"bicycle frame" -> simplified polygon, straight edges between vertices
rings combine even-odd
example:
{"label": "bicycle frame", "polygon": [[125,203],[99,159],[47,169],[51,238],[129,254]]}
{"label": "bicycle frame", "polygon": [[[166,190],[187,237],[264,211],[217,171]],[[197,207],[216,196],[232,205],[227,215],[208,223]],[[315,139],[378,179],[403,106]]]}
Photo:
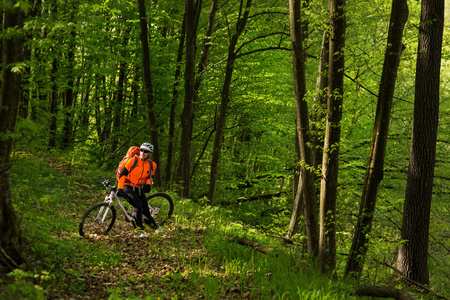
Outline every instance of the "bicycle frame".
{"label": "bicycle frame", "polygon": [[[115,186],[111,186],[113,187],[110,187],[110,194],[106,196],[105,197],[105,202],[109,204],[107,208],[106,212],[104,216],[106,216],[108,212],[110,206],[112,206],[114,202],[114,200],[117,202],[124,213],[128,221],[133,221],[133,217],[128,214],[127,210],[124,205],[120,199],[117,195],[116,187]],[[100,210],[99,214],[103,213]],[[104,221],[103,219],[102,222]]]}
{"label": "bicycle frame", "polygon": [[[128,221],[133,222],[134,218],[128,213],[126,208],[122,202],[117,194],[117,190],[116,186],[109,186],[110,190],[110,194],[106,196],[104,202],[109,204],[104,214],[101,222],[103,223],[105,218],[106,217],[109,210],[109,207],[113,205],[115,199],[116,203],[117,202],[124,213]],[[148,204],[150,213],[153,217],[159,214],[159,209],[158,207],[154,208],[149,205]],[[99,212],[97,218],[98,220],[103,212],[103,207]]]}

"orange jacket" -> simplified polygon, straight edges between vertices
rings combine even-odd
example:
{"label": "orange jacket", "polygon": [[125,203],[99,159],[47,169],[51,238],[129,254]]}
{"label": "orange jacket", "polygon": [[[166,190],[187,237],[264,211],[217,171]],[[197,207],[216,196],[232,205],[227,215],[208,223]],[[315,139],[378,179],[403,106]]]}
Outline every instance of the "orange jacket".
{"label": "orange jacket", "polygon": [[[154,175],[157,167],[156,163],[150,160],[143,162],[139,156],[136,156],[128,160],[121,172],[118,185],[118,189],[123,189],[123,185],[139,186],[152,183],[152,180],[149,175],[150,171],[150,166],[149,162],[153,164],[152,171],[152,176]],[[136,164],[134,168],[132,167],[136,159]]]}

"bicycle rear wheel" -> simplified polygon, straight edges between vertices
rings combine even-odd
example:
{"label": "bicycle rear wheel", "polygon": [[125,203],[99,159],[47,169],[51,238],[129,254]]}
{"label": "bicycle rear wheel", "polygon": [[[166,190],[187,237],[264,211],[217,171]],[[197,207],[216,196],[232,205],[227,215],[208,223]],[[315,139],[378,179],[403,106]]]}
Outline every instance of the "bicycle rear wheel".
{"label": "bicycle rear wheel", "polygon": [[147,197],[148,203],[150,207],[150,211],[157,225],[160,226],[162,225],[172,216],[174,208],[174,204],[172,198],[168,194],[161,192],[152,194]]}
{"label": "bicycle rear wheel", "polygon": [[89,208],[83,216],[81,221],[79,224],[79,235],[86,237],[96,237],[100,235],[104,235],[108,233],[111,229],[114,224],[116,217],[116,212],[115,207],[106,203],[99,203]]}

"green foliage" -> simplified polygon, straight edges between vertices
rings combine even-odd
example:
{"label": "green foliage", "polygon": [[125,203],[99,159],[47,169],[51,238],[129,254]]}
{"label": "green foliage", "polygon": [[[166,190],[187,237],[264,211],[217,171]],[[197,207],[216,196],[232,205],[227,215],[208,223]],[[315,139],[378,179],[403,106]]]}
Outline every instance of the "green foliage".
{"label": "green foliage", "polygon": [[[282,233],[275,230],[269,235],[271,225],[286,222],[280,212],[275,213],[282,205],[283,199],[268,201],[265,206],[271,213],[261,218],[252,213],[258,207],[250,202],[235,206],[213,207],[200,205],[173,195],[175,202],[175,214],[171,222],[164,226],[165,235],[152,235],[147,239],[136,238],[130,225],[119,219],[109,235],[92,240],[82,238],[77,234],[79,217],[90,205],[101,201],[104,195],[100,186],[91,184],[95,178],[84,165],[69,176],[46,166],[49,162],[61,170],[66,170],[67,165],[56,159],[40,160],[33,156],[16,154],[12,168],[11,181],[15,207],[20,218],[26,244],[24,250],[29,263],[14,271],[5,279],[1,293],[9,299],[21,298],[38,299],[55,296],[67,298],[82,294],[94,298],[128,299],[133,298],[157,299],[164,296],[175,299],[205,297],[209,299],[219,299],[231,295],[236,298],[281,299],[356,299],[352,291],[352,283],[336,277],[329,277],[320,273],[314,261],[304,255],[302,244],[282,245],[281,239],[272,237]],[[390,262],[386,254],[394,251],[398,244],[373,239],[370,255],[373,259],[368,264],[364,279],[365,283],[378,285],[392,281],[392,272],[380,266],[376,261]],[[231,241],[227,237],[244,237],[276,251],[264,254]],[[390,214],[398,204],[382,204],[381,218],[392,218]],[[389,235],[389,228],[384,228],[384,234]],[[438,288],[443,277],[436,280]],[[86,175],[80,178],[77,172]],[[86,190],[77,194],[76,190]],[[440,270],[445,273],[444,266]]]}
{"label": "green foliage", "polygon": [[[101,200],[104,194],[96,176],[100,172],[110,179],[114,178],[114,169],[128,146],[149,139],[149,128],[140,131],[108,160],[110,154],[147,122],[148,114],[142,78],[142,63],[138,14],[136,1],[57,1],[57,11],[46,0],[25,23],[26,44],[29,55],[23,68],[24,96],[29,102],[27,117],[18,121],[16,131],[7,135],[14,138],[15,151],[11,176],[14,200],[27,239],[29,256],[40,260],[29,274],[40,274],[53,268],[50,273],[67,280],[42,287],[47,292],[58,284],[81,294],[86,287],[85,270],[78,263],[98,275],[120,263],[116,250],[76,238],[76,220],[89,206]],[[291,56],[286,2],[259,2],[253,5],[248,28],[243,34],[235,66],[223,142],[215,203],[220,203],[220,208],[208,208],[206,203],[215,124],[224,77],[224,58],[238,10],[237,2],[225,2],[217,12],[209,58],[197,101],[192,136],[192,197],[198,205],[177,198],[175,222],[180,224],[179,238],[187,236],[197,243],[195,230],[209,227],[204,243],[209,253],[206,258],[201,256],[179,255],[181,261],[193,269],[188,273],[175,269],[160,276],[167,286],[176,290],[180,298],[192,288],[201,296],[213,298],[218,294],[237,290],[245,296],[262,296],[266,292],[274,298],[339,298],[341,292],[348,296],[348,287],[326,279],[323,291],[314,280],[318,274],[301,273],[277,258],[270,258],[286,268],[286,273],[309,289],[298,289],[294,283],[279,287],[284,275],[276,265],[250,250],[221,240],[225,234],[249,235],[263,242],[268,242],[259,232],[281,236],[286,233],[293,201],[292,189],[296,158],[295,147],[295,109]],[[359,208],[376,107],[376,102],[390,16],[390,2],[382,1],[347,2],[346,64],[337,209],[337,227],[338,275],[342,274]],[[395,94],[385,166],[363,280],[369,283],[391,283],[392,272],[379,266],[380,262],[395,264],[408,164],[414,94],[414,83],[420,2],[408,2],[410,14],[403,39],[404,47]],[[175,160],[171,173],[176,174],[179,154],[180,116],[184,97],[182,68],[178,83],[174,82],[175,64],[184,7],[181,1],[147,2],[152,76],[160,136],[159,147],[161,155],[158,171],[164,175],[168,151],[170,108],[175,103]],[[430,232],[430,268],[432,285],[439,291],[445,291],[448,280],[448,226],[450,134],[449,93],[449,33],[446,29],[442,57],[440,118]],[[327,27],[326,2],[310,2],[304,16],[310,23],[305,47],[308,53],[306,71],[309,107],[314,101],[319,56],[323,32]],[[127,275],[117,286],[107,288],[112,298],[124,296],[130,288]],[[208,17],[209,2],[202,8],[198,38],[198,56]],[[223,273],[207,270],[209,255],[221,263],[230,275],[222,280]],[[51,119],[56,118],[56,148],[48,150]],[[69,148],[63,148],[65,118],[73,126]],[[119,88],[118,81],[122,66],[125,74],[123,103],[117,103]],[[65,92],[72,87],[74,102],[71,107],[65,107]],[[67,257],[74,249],[101,254]],[[57,98],[57,112],[50,112],[50,96]],[[256,280],[262,290],[244,288]],[[23,289],[35,293],[33,284],[26,284]],[[239,264],[253,269],[252,278]],[[154,249],[156,256],[165,257],[162,249]],[[266,195],[277,195],[269,199],[251,200]],[[299,241],[304,241],[304,228],[300,228]],[[176,83],[179,93],[174,99],[172,93]],[[315,269],[307,260],[301,267]],[[167,183],[176,191],[177,181]],[[323,128],[324,118],[314,124]],[[73,62],[69,58],[69,50],[74,50]],[[280,48],[267,51],[256,51],[269,47]],[[31,152],[46,159],[29,157]],[[183,246],[175,243],[163,248]],[[47,162],[58,170],[46,168]],[[58,256],[49,256],[56,248]],[[306,281],[309,275],[315,282]]]}
{"label": "green foliage", "polygon": [[39,124],[29,119],[20,119],[16,127],[16,136],[14,140],[16,149],[24,150],[28,152],[32,152],[41,151],[45,150],[46,146],[43,142],[47,139],[47,135],[44,124]]}
{"label": "green foliage", "polygon": [[[31,272],[27,272],[20,269],[16,269],[7,275],[14,279],[14,283],[8,284],[3,295],[4,299],[15,299],[20,298],[34,300],[39,300],[44,299],[44,291],[41,286],[33,283],[33,278],[40,278],[41,276],[37,274],[36,275]],[[46,281],[48,281],[50,276],[44,275]]]}

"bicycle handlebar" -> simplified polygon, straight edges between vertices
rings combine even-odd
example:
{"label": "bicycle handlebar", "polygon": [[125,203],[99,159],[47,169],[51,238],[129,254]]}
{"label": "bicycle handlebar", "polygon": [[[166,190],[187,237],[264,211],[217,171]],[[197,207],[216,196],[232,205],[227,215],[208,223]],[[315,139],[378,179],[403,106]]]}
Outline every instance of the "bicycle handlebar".
{"label": "bicycle handlebar", "polygon": [[106,179],[100,175],[97,176],[99,177],[103,180],[102,184],[106,187],[111,187],[111,185],[108,179]]}

